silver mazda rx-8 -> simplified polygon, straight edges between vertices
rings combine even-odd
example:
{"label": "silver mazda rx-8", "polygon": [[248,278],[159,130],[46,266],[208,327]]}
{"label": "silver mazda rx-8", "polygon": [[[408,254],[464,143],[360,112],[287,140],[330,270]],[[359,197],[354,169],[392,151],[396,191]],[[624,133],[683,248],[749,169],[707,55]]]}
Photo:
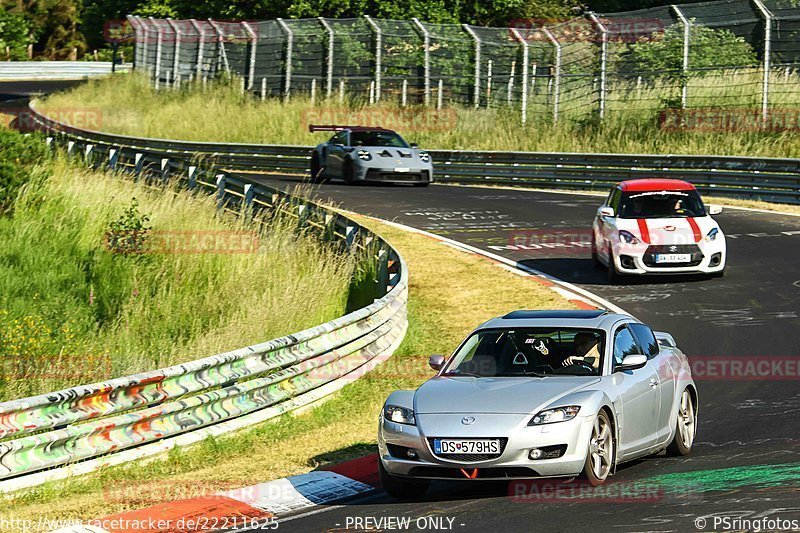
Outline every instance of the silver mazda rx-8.
{"label": "silver mazda rx-8", "polygon": [[429,363],[438,373],[415,390],[394,391],[387,399],[380,414],[378,438],[380,476],[387,493],[400,498],[421,496],[432,479],[494,480],[502,479],[581,476],[592,485],[603,484],[618,464],[665,450],[674,455],[688,455],[696,435],[698,396],[687,359],[668,333],[655,332],[631,316],[598,310],[570,311],[522,311],[490,320],[471,333],[448,359],[436,354]]}

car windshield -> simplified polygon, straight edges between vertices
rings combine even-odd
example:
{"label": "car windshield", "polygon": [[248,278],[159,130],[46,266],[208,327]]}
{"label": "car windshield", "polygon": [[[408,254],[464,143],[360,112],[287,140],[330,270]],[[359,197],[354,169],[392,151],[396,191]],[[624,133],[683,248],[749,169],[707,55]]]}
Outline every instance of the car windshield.
{"label": "car windshield", "polygon": [[516,328],[512,329],[489,329],[476,332],[463,343],[449,362],[443,374],[447,376],[503,377],[563,375],[597,376],[601,374],[605,341],[603,330],[575,328]]}
{"label": "car windshield", "polygon": [[621,218],[637,219],[656,218],[676,218],[699,217],[705,216],[705,209],[699,194],[693,190],[685,191],[662,191],[630,192],[623,195],[620,213]]}
{"label": "car windshield", "polygon": [[376,146],[387,147],[410,148],[404,139],[394,132],[384,131],[355,131],[350,133],[352,146]]}

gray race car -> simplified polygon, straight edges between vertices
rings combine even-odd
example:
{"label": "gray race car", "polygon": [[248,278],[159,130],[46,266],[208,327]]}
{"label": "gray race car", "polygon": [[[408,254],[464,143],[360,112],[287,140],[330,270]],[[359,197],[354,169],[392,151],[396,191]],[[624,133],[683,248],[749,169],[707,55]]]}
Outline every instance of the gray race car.
{"label": "gray race car", "polygon": [[407,142],[394,131],[378,127],[322,125],[309,125],[309,132],[332,131],[336,132],[329,140],[315,147],[311,155],[311,179],[316,182],[323,182],[331,178],[340,179],[347,183],[366,182],[403,183],[419,186],[426,186],[433,181],[433,169],[430,154]]}
{"label": "gray race car", "polygon": [[688,361],[668,333],[655,332],[630,316],[598,310],[578,311],[516,311],[489,321],[474,330],[447,361],[442,355],[432,355],[429,363],[438,373],[415,390],[395,391],[387,398],[380,416],[378,434],[379,470],[385,491],[396,497],[419,497],[426,489],[430,479],[495,480],[582,476],[589,485],[602,485],[618,464],[662,451],[678,456],[690,453],[696,432],[698,396]]}

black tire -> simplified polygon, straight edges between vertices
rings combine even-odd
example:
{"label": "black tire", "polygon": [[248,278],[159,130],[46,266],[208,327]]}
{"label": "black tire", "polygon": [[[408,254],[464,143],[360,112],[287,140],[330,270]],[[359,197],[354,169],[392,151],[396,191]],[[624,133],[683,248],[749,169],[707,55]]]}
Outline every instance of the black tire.
{"label": "black tire", "polygon": [[593,268],[597,269],[601,269],[603,266],[599,259],[597,252],[596,243],[594,236],[592,234],[591,247],[591,259]]}
{"label": "black tire", "polygon": [[322,168],[319,160],[319,156],[315,151],[312,155],[310,172],[311,170],[311,183],[322,183],[326,180],[320,175]]}
{"label": "black tire", "polygon": [[393,476],[387,472],[381,460],[378,458],[378,466],[380,479],[386,493],[393,497],[400,499],[414,499],[421,498],[427,490],[430,483],[430,480],[408,480]]}
{"label": "black tire", "polygon": [[674,456],[687,456],[691,451],[696,434],[697,420],[697,410],[694,398],[688,388],[682,392],[681,399],[675,419],[675,433],[672,440],[666,450],[667,455]]}
{"label": "black tire", "polygon": [[353,184],[355,181],[355,171],[353,163],[351,160],[346,160],[343,168],[342,177],[345,183],[349,185]]}
{"label": "black tire", "polygon": [[[598,414],[595,422],[587,451],[587,456],[581,476],[582,479],[592,486],[598,486],[604,484],[613,470],[614,462],[614,454],[616,441],[613,434],[613,426],[606,412],[602,409]],[[601,462],[598,470],[596,463],[597,459]],[[602,446],[599,445],[599,440],[602,434]],[[598,427],[601,434],[595,434],[598,433]]]}
{"label": "black tire", "polygon": [[431,182],[417,182],[412,184],[415,187],[428,187],[430,183]]}
{"label": "black tire", "polygon": [[608,254],[607,277],[609,284],[617,284],[621,282],[621,276],[617,270],[615,264],[612,249],[609,245]]}

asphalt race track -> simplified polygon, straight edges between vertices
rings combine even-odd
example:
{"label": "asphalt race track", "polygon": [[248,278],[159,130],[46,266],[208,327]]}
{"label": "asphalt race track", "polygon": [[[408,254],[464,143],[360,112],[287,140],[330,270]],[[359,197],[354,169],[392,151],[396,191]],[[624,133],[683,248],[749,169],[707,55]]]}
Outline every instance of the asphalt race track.
{"label": "asphalt race track", "polygon": [[[410,519],[409,527],[438,530],[567,531],[714,531],[714,516],[800,520],[800,388],[797,381],[778,375],[793,364],[797,376],[800,281],[800,217],[728,209],[716,217],[728,238],[728,264],[725,278],[647,278],[609,286],[604,271],[593,270],[586,241],[592,217],[602,198],[595,196],[490,188],[438,186],[422,188],[328,184],[314,187],[312,195],[339,203],[343,208],[420,228],[503,256],[574,283],[613,302],[658,330],[671,332],[692,361],[705,361],[706,375],[695,374],[700,396],[699,427],[693,453],[685,459],[659,456],[621,466],[605,493],[546,492],[553,484],[518,488],[505,484],[434,483],[423,501],[400,502],[380,492],[356,500],[286,519],[280,529],[298,531],[405,529],[403,523],[386,521]],[[770,361],[766,377],[733,376],[722,366],[732,361],[747,362],[754,358]],[[534,245],[554,229],[575,237],[578,244],[538,251]],[[297,179],[260,175],[254,179],[276,187],[295,188]],[[739,529],[734,522],[718,522],[716,529]],[[516,492],[534,497],[510,498]],[[513,249],[520,241],[530,249]]]}

